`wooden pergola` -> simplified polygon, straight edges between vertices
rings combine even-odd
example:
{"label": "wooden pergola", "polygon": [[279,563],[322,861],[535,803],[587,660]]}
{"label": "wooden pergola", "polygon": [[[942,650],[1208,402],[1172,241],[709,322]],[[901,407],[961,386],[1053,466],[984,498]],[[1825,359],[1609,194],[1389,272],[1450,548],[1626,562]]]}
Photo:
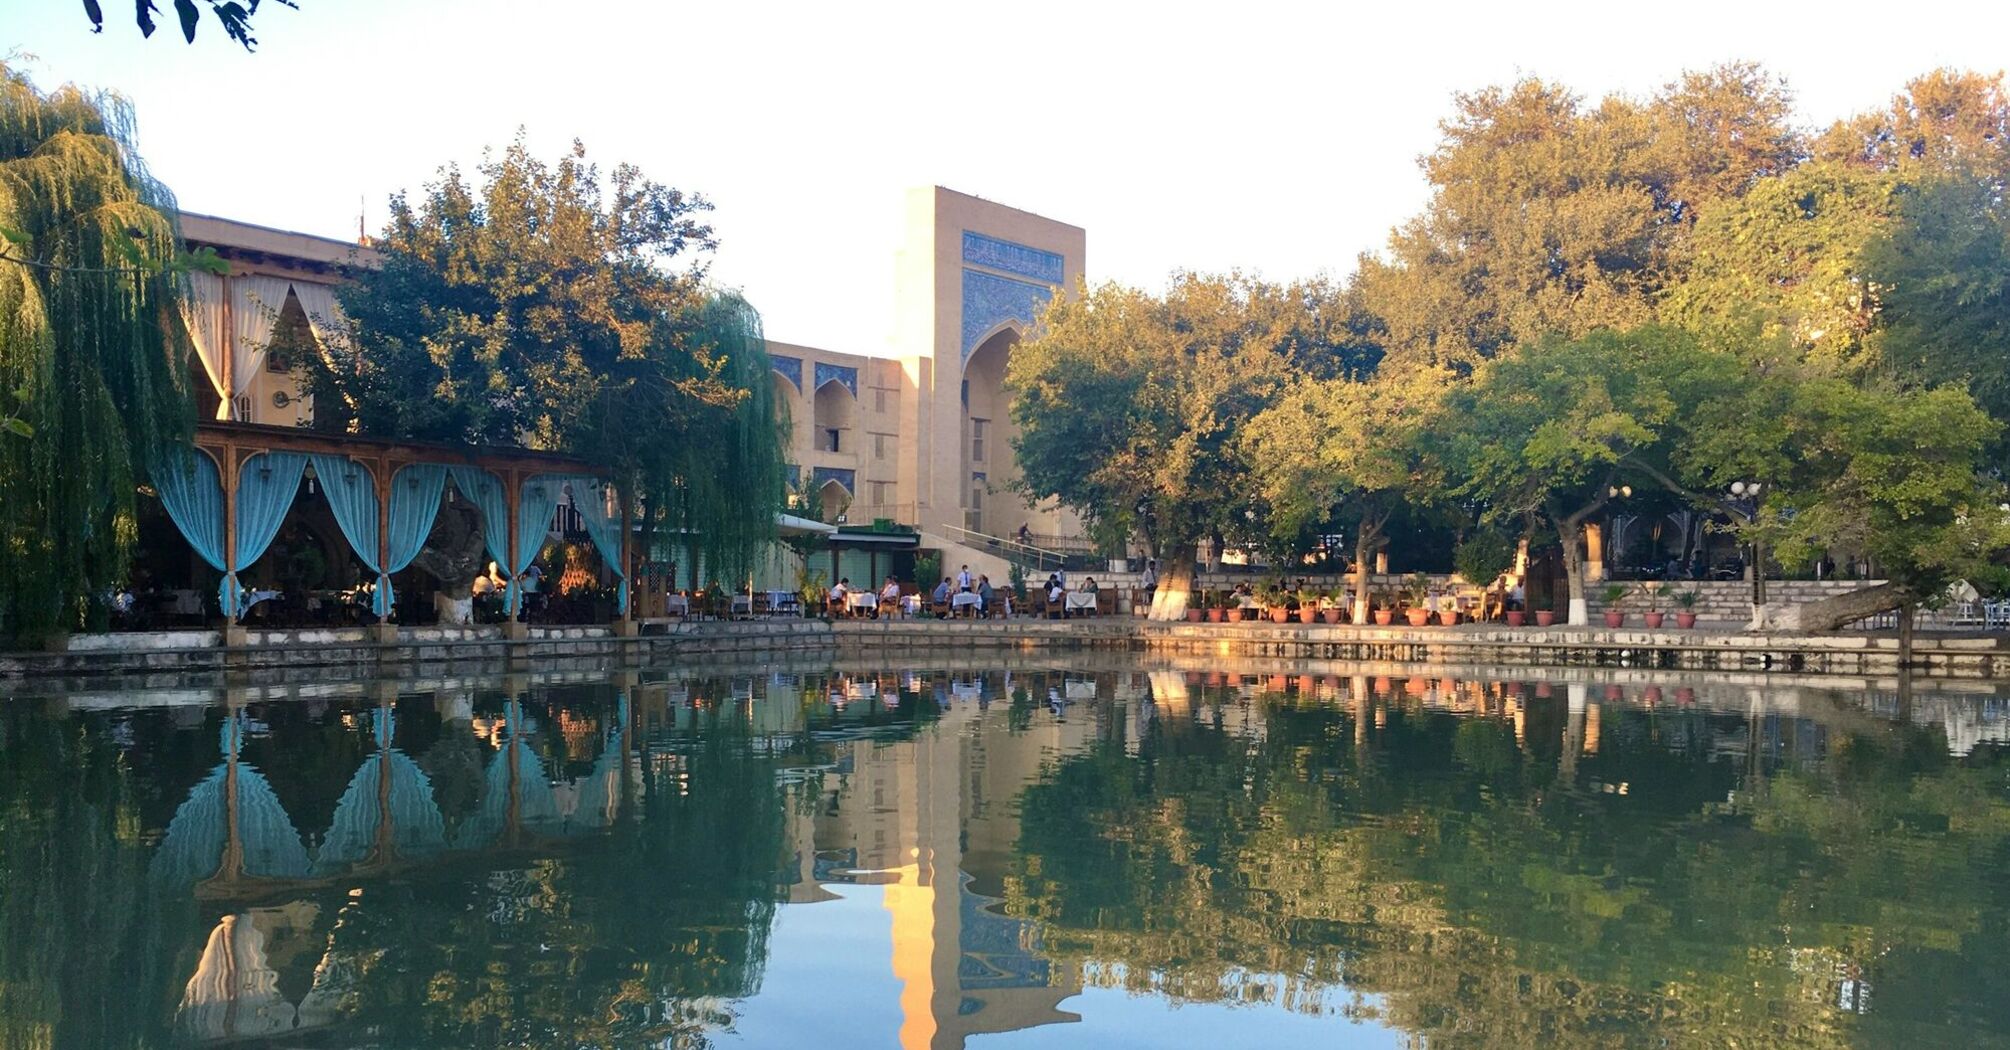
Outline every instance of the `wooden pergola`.
{"label": "wooden pergola", "polygon": [[[392,440],[320,432],[302,428],[220,421],[197,424],[194,447],[212,457],[218,468],[224,498],[224,553],[227,573],[245,568],[236,564],[239,480],[247,462],[265,452],[284,452],[340,456],[371,470],[378,504],[378,565],[390,563],[390,505],[393,479],[400,469],[415,464],[464,465],[486,470],[502,482],[506,507],[507,551],[518,549],[518,514],[525,480],[542,474],[572,474],[609,478],[607,469],[555,453],[513,447],[467,446]],[[625,574],[632,560],[632,506],[628,492],[619,492],[622,568]],[[224,609],[228,624],[236,624],[236,610]],[[632,617],[632,604],[622,618]]]}

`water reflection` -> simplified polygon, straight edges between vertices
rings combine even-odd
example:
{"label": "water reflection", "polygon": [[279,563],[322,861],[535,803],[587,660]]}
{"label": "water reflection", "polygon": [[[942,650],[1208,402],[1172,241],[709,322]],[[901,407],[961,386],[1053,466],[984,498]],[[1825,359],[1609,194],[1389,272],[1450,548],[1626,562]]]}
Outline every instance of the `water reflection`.
{"label": "water reflection", "polygon": [[1571,669],[1534,681],[1474,668],[1253,664],[1233,672],[1101,660],[1063,667],[533,676],[17,698],[0,716],[0,1046],[202,1046],[276,1038],[307,1046],[510,1046],[889,1045],[1184,1043],[1211,1038],[1284,1046],[1349,1033],[1366,1045],[1991,1045],[2005,1040],[2010,841],[2009,705],[1997,694]]}

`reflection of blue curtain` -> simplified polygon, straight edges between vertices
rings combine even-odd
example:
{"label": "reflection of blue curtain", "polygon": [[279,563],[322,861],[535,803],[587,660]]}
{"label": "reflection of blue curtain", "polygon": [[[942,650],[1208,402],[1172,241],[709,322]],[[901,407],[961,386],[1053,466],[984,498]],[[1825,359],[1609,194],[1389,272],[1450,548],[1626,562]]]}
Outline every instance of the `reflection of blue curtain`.
{"label": "reflection of blue curtain", "polygon": [[434,464],[414,464],[401,469],[394,477],[389,504],[389,563],[384,566],[378,594],[378,615],[387,615],[392,605],[392,591],[389,575],[402,571],[416,558],[432,528],[439,508],[448,468]]}
{"label": "reflection of blue curtain", "polygon": [[501,482],[492,473],[476,467],[455,465],[448,469],[456,488],[475,505],[482,515],[485,546],[490,559],[499,567],[506,568],[511,560],[507,551],[507,503]]}
{"label": "reflection of blue curtain", "polygon": [[605,563],[619,579],[618,610],[626,613],[629,596],[629,586],[622,553],[621,520],[618,503],[614,503],[612,486],[598,479],[581,475],[571,475],[564,479],[570,488],[573,504],[580,514],[585,528]]}
{"label": "reflection of blue curtain", "polygon": [[506,567],[509,578],[508,603],[510,613],[513,617],[520,607],[522,592],[517,579],[529,566],[543,546],[559,497],[564,478],[550,475],[541,475],[524,481],[519,503],[516,545],[512,560]]}
{"label": "reflection of blue curtain", "polygon": [[390,585],[379,564],[379,515],[374,475],[367,467],[337,455],[313,454],[309,458],[339,527],[350,546],[368,569],[378,575],[374,601],[376,614],[383,616],[389,610]]}
{"label": "reflection of blue curtain", "polygon": [[[239,472],[236,506],[237,516],[235,569],[240,572],[257,561],[269,547],[293,502],[307,461],[301,453],[267,452],[251,457]],[[229,572],[219,589],[224,608],[240,616],[243,612],[242,596],[236,572]]]}
{"label": "reflection of blue curtain", "polygon": [[150,473],[155,488],[167,512],[191,546],[201,557],[219,571],[226,569],[224,554],[224,499],[217,466],[209,455],[192,449],[176,447],[169,450],[163,462],[155,464]]}

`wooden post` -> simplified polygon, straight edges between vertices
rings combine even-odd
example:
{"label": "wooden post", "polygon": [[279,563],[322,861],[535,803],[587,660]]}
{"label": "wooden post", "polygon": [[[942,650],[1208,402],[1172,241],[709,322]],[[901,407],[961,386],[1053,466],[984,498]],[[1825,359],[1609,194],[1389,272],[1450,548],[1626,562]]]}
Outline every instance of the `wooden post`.
{"label": "wooden post", "polygon": [[621,618],[624,622],[632,622],[634,618],[634,606],[637,589],[633,578],[634,564],[632,553],[632,535],[631,508],[628,491],[624,488],[616,491],[620,509],[621,542],[620,546],[621,578],[625,583],[629,600],[622,605]]}
{"label": "wooden post", "polygon": [[[240,465],[237,447],[227,442],[223,447],[219,465],[224,497],[224,555],[226,579],[234,578],[237,568],[237,496]],[[232,601],[224,611],[227,627],[235,627],[237,623],[236,601]]]}
{"label": "wooden post", "polygon": [[235,338],[231,279],[227,276],[219,276],[223,319],[222,330],[220,334],[220,373],[223,390],[219,419],[236,420],[234,361],[234,342]]}
{"label": "wooden post", "polygon": [[514,584],[515,580],[513,563],[518,542],[517,534],[519,514],[521,477],[517,469],[511,468],[504,474],[506,515],[506,545],[504,555],[506,564],[500,567],[507,581],[511,585],[506,593],[513,599],[506,602],[506,618],[512,621],[516,620],[520,595]]}
{"label": "wooden post", "polygon": [[[380,577],[375,586],[380,590],[388,583],[389,555],[389,520],[392,491],[391,464],[386,458],[381,457],[376,461],[374,476],[379,511],[378,534],[378,564]],[[392,611],[390,603],[386,602],[383,613],[378,617],[379,624],[389,624]]]}

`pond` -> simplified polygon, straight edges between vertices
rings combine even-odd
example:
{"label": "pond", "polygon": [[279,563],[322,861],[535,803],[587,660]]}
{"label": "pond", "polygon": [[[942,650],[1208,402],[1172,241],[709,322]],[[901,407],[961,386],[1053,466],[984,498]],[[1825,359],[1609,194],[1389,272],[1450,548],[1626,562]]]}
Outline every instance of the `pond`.
{"label": "pond", "polygon": [[215,688],[188,685],[11,698],[0,724],[0,1045],[51,1047],[482,1047],[1613,1046],[1982,1046],[2010,1044],[2010,707],[2002,695],[1613,671],[1274,665],[1200,671],[1087,655],[976,666],[681,670]]}

